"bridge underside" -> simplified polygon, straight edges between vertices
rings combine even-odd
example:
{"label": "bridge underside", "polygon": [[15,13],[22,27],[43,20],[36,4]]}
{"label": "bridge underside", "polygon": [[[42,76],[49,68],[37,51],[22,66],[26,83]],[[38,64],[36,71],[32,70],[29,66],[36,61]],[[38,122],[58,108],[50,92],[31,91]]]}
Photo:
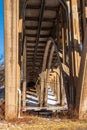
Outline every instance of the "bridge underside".
{"label": "bridge underside", "polygon": [[86,57],[87,49],[87,0],[82,1],[76,0],[15,0],[17,1],[11,0],[4,0],[4,15],[5,37],[5,109],[6,107],[5,115],[6,119],[11,118],[16,118],[20,109],[20,89],[22,92],[22,108],[26,107],[26,88],[29,88],[30,85],[34,86],[37,91],[39,103],[39,107],[47,107],[48,87],[49,86],[52,88],[57,100],[60,101],[60,105],[64,105],[64,99],[66,96],[68,108],[71,114],[75,114],[80,118],[85,118],[87,109],[87,55]]}

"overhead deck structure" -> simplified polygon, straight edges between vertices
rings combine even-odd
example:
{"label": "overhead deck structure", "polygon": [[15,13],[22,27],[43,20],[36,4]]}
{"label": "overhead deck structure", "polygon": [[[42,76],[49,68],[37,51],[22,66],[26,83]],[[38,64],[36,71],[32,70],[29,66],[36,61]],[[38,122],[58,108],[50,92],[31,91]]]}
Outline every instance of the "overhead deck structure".
{"label": "overhead deck structure", "polygon": [[[33,82],[34,83],[38,93],[40,107],[45,107],[47,104],[47,94],[49,83],[53,87],[56,95],[58,99],[61,98],[61,103],[62,105],[64,100],[63,95],[66,95],[68,106],[71,113],[76,111],[79,118],[85,117],[87,109],[87,84],[86,80],[87,78],[86,74],[87,72],[87,68],[86,64],[87,60],[86,56],[87,50],[87,20],[87,0],[82,1],[76,0],[4,0],[4,14],[5,36],[5,96],[5,109],[6,107],[5,115],[6,119],[11,118],[16,118],[18,113],[19,104],[18,103],[19,96],[18,92],[21,87],[23,91],[22,95],[23,99],[23,107],[27,106],[26,105],[26,86]],[[62,99],[59,90],[61,89],[62,93]]]}

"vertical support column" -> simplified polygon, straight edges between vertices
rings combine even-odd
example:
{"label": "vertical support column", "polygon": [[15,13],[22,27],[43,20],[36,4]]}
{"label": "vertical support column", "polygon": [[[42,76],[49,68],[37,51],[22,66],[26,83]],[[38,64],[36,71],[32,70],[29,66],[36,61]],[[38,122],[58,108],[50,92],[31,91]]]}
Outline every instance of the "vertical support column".
{"label": "vertical support column", "polygon": [[86,26],[85,35],[83,47],[81,59],[80,72],[79,71],[78,85],[77,89],[76,102],[76,107],[78,115],[80,119],[84,119],[85,118],[86,120],[87,116],[87,24]]}
{"label": "vertical support column", "polygon": [[[20,89],[21,81],[21,73],[20,68],[21,70],[20,66],[21,68],[21,47],[19,39],[19,4],[19,0],[17,0],[17,31],[18,33],[16,34],[18,43],[17,46],[17,88]],[[16,100],[18,100],[16,101],[20,100],[18,103],[17,101],[19,110],[21,109],[21,97],[20,99],[21,96],[22,95],[18,96]],[[19,104],[19,102],[20,102],[20,103]]]}
{"label": "vertical support column", "polygon": [[26,105],[26,36],[24,42],[24,46],[23,59],[23,76],[24,80],[23,85],[23,107],[27,106]]}
{"label": "vertical support column", "polygon": [[64,30],[65,32],[64,27],[62,27],[62,44],[63,54],[63,58],[62,56],[63,60],[63,63],[65,63],[65,43],[64,32]]}
{"label": "vertical support column", "polygon": [[54,52],[55,48],[54,45],[52,45],[49,59],[47,71],[46,69],[46,78],[45,91],[45,105],[47,105],[48,92],[49,79],[50,71],[51,64]]}
{"label": "vertical support column", "polygon": [[[66,61],[65,54],[65,31],[66,33],[65,26],[65,20],[66,22],[65,11],[64,10],[60,11],[62,12],[62,20],[63,18],[62,23],[62,46],[63,54],[62,57],[64,66]],[[64,88],[65,90],[64,83],[62,73],[63,72],[60,72],[61,84],[60,88],[61,86],[61,103],[59,104],[64,105],[64,102],[65,92]],[[64,67],[63,65],[63,69],[64,71]]]}
{"label": "vertical support column", "polygon": [[26,81],[24,81],[23,84],[23,107],[26,107]]}
{"label": "vertical support column", "polygon": [[41,87],[40,96],[40,107],[43,107],[44,103],[44,72],[43,72],[39,75],[41,80],[40,79],[41,83]]}
{"label": "vertical support column", "polygon": [[37,93],[39,105],[40,107],[40,92],[41,94],[40,88],[41,84],[40,86],[40,78],[38,78],[38,79],[35,86]]}
{"label": "vertical support column", "polygon": [[[65,66],[65,33],[64,32],[65,30],[63,26],[62,31],[62,42],[63,54],[63,63]],[[64,104],[65,90],[63,80],[62,74],[61,76],[61,95],[62,93],[61,105],[65,105]]]}
{"label": "vertical support column", "polygon": [[40,96],[41,94],[40,98],[41,102],[40,100],[40,106],[46,106],[47,105],[48,91],[48,83],[47,74],[47,70],[45,71],[40,74],[41,80],[41,92]]}
{"label": "vertical support column", "polygon": [[79,20],[78,11],[77,0],[71,0],[71,4],[72,16],[72,22],[73,26],[72,24],[73,30],[72,28],[73,33],[73,37],[75,50],[74,49],[75,61],[74,59],[75,63],[75,67],[76,77],[78,77],[80,64],[80,58],[78,50],[78,48],[80,45],[80,33],[79,24]]}
{"label": "vertical support column", "polygon": [[55,69],[52,70],[55,72],[56,72],[56,79],[57,89],[56,87],[57,95],[57,100],[59,104],[63,104],[61,103],[62,101],[62,94],[61,81],[61,73],[59,72],[61,72],[59,68]]}
{"label": "vertical support column", "polygon": [[56,75],[55,73],[54,80],[54,93],[56,96]]}
{"label": "vertical support column", "polygon": [[60,98],[60,104],[63,105],[64,105],[64,101],[65,95],[64,86],[62,74],[60,71],[60,86],[61,98],[60,96],[61,100]]}
{"label": "vertical support column", "polygon": [[[87,6],[86,4],[85,11],[85,17],[87,20]],[[86,25],[86,21],[85,24],[84,26]],[[84,27],[84,28],[85,28],[86,27]]]}
{"label": "vertical support column", "polygon": [[69,85],[70,83],[69,87],[70,85],[69,89],[70,97],[68,103],[69,101],[69,106],[71,113],[73,108],[74,110],[75,106],[75,102],[76,94],[75,95],[76,91],[77,81],[79,70],[80,62],[79,49],[80,43],[80,39],[79,24],[78,9],[77,4],[77,0],[70,0],[72,1],[67,1],[68,8],[69,22],[69,32],[70,36],[69,55],[69,62],[70,60],[69,65],[70,70],[69,68],[70,74],[70,80]]}
{"label": "vertical support column", "polygon": [[80,8],[81,16],[81,25],[80,23],[81,27],[81,33],[82,37],[81,35],[82,39],[82,43],[84,39],[85,28],[86,24],[85,13],[85,0],[81,1],[79,1],[80,6],[79,4]]}
{"label": "vertical support column", "polygon": [[57,86],[58,88],[57,83],[57,73],[55,73],[55,90],[56,100],[57,98]]}
{"label": "vertical support column", "polygon": [[18,86],[17,81],[18,76],[17,72],[18,58],[17,59],[18,55],[18,28],[17,30],[18,26],[18,21],[17,23],[18,17],[18,13],[17,11],[19,10],[18,5],[18,0],[15,1],[11,0],[4,0],[4,15],[5,31],[5,118],[8,119],[12,119],[17,117],[17,96],[18,98],[17,89]]}
{"label": "vertical support column", "polygon": [[60,78],[58,74],[56,74],[56,95],[58,103],[60,102],[60,87],[59,78]]}
{"label": "vertical support column", "polygon": [[54,93],[54,77],[52,77],[51,82],[51,88]]}
{"label": "vertical support column", "polygon": [[44,106],[47,106],[48,95],[48,91],[49,79],[49,75],[48,77],[49,73],[49,70],[46,70],[45,73],[45,86],[44,84],[45,88],[44,101]]}
{"label": "vertical support column", "polygon": [[52,88],[54,95],[55,93],[55,76],[53,74],[53,84]]}
{"label": "vertical support column", "polygon": [[[85,19],[86,18],[87,20],[87,7],[85,7],[85,14],[84,18],[85,22],[84,28],[85,26],[84,31],[84,40],[82,52],[81,59],[80,69],[78,81],[78,84],[76,98],[76,108],[78,115],[79,119],[84,119],[85,118],[86,120],[87,116],[87,26],[86,22],[87,23]],[[87,4],[86,0],[85,3]]]}

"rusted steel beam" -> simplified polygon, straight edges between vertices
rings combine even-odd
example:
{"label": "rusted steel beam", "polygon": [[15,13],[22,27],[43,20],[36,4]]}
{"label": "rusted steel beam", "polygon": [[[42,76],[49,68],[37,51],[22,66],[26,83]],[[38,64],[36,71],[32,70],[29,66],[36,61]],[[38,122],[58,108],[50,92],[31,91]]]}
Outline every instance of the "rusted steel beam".
{"label": "rusted steel beam", "polygon": [[[30,64],[28,63],[33,62],[32,59],[27,59],[27,64]],[[36,60],[36,63],[40,63],[41,62],[41,58],[40,60]]]}
{"label": "rusted steel beam", "polygon": [[[25,21],[38,21],[40,19],[37,17],[33,17],[25,16]],[[43,18],[43,22],[54,22],[56,20],[56,16],[55,18]]]}
{"label": "rusted steel beam", "polygon": [[[27,37],[37,37],[37,34],[27,34],[29,33],[25,34]],[[46,38],[49,37],[49,33],[48,35],[43,34],[38,37],[42,38]]]}
{"label": "rusted steel beam", "polygon": [[[27,53],[27,56],[33,56],[35,54],[31,53]],[[37,53],[37,57],[42,56],[43,58],[43,53],[39,53],[38,55]]]}
{"label": "rusted steel beam", "polygon": [[[33,59],[33,55],[30,54],[26,54],[27,57],[32,57]],[[36,59],[42,58],[44,57],[38,54],[38,58],[37,56]]]}
{"label": "rusted steel beam", "polygon": [[[25,29],[28,30],[37,30],[38,28],[38,26],[25,26]],[[43,31],[47,30],[45,31],[50,30],[53,28],[51,27],[47,26],[49,27],[41,27],[41,30]]]}
{"label": "rusted steel beam", "polygon": [[[41,57],[37,57],[36,60],[41,60],[43,58]],[[33,61],[32,57],[27,56],[27,59],[32,59]]]}
{"label": "rusted steel beam", "polygon": [[[36,41],[28,40],[27,39],[26,43],[36,43]],[[42,44],[46,43],[46,40],[42,41],[39,41],[39,43],[44,43]]]}
{"label": "rusted steel beam", "polygon": [[[28,4],[26,7],[26,9],[40,9],[41,5],[40,4],[38,5],[34,5],[30,4],[32,5]],[[48,11],[52,10],[50,11],[56,11],[57,10],[57,6],[47,6],[46,5],[45,10],[50,10]]]}
{"label": "rusted steel beam", "polygon": [[[38,49],[41,49],[45,47],[45,44],[40,44],[38,47]],[[35,47],[30,44],[28,46],[27,44],[27,49],[30,49],[28,48],[32,49]]]}
{"label": "rusted steel beam", "polygon": [[[34,43],[32,46],[32,43],[28,43],[27,46],[27,48],[32,48],[36,45]],[[40,44],[39,43],[38,48],[42,48],[43,47],[44,49],[45,45],[46,44]]]}
{"label": "rusted steel beam", "polygon": [[[44,53],[44,49],[43,51],[39,50],[36,51],[39,53]],[[34,51],[27,50],[27,52],[32,52],[34,55]]]}

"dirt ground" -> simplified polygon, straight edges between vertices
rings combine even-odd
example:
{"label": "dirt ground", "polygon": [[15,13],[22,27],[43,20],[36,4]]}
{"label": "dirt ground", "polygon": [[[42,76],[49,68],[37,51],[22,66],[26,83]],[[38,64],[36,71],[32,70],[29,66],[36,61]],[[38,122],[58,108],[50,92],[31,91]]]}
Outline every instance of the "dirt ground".
{"label": "dirt ground", "polygon": [[66,119],[57,119],[59,118],[55,119],[50,119],[42,118],[35,116],[26,116],[22,117],[20,119],[16,119],[11,121],[1,121],[0,124],[0,130],[87,130],[87,121],[74,120]]}
{"label": "dirt ground", "polygon": [[4,110],[5,104],[4,100],[0,100],[0,130],[87,130],[87,122],[85,119],[84,121],[73,119],[68,119],[67,112],[65,113],[66,112],[58,114],[58,116],[50,118],[42,118],[35,115],[33,114],[35,113],[30,113],[29,115],[29,112],[24,114],[25,113],[21,113],[21,118],[8,121],[5,121],[4,118],[4,113],[5,115]]}

